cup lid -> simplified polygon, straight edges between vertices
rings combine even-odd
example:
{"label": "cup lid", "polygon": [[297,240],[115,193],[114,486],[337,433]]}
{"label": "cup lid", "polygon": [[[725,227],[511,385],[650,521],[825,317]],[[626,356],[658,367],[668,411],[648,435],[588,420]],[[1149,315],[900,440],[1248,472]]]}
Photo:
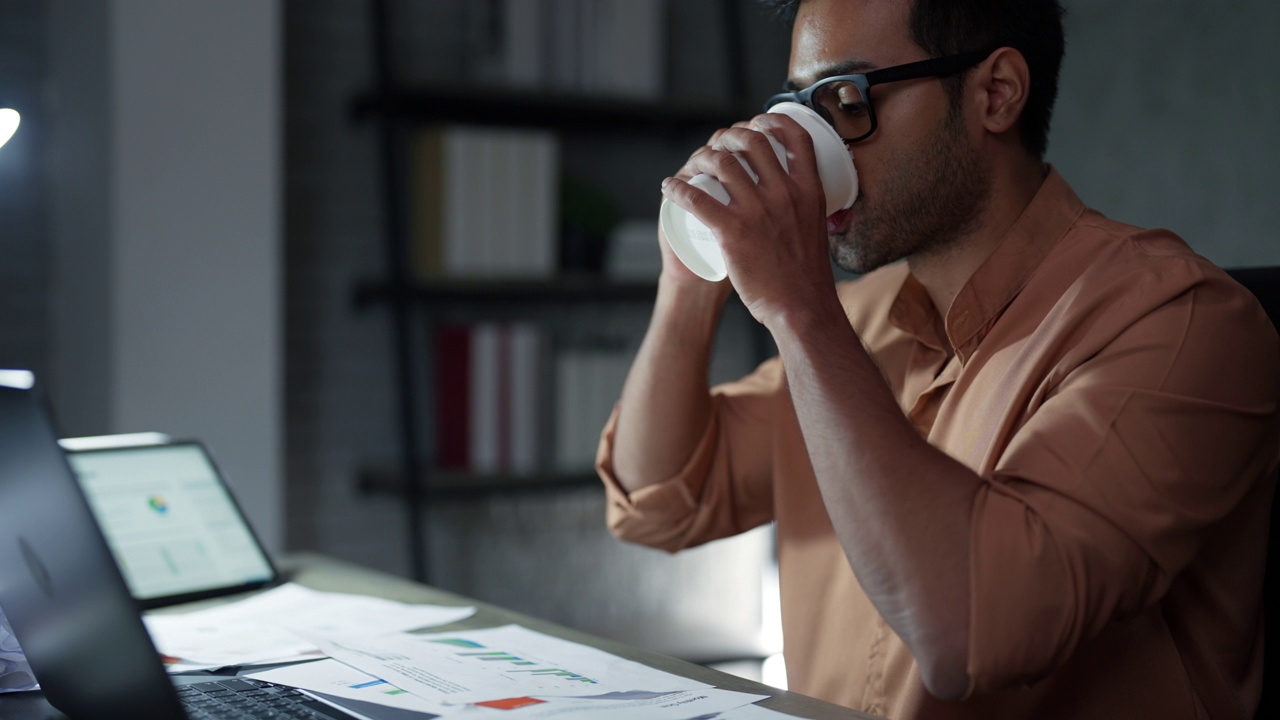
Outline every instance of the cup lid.
{"label": "cup lid", "polygon": [[693,273],[703,279],[714,282],[727,278],[727,267],[717,239],[712,231],[693,215],[671,201],[664,199],[661,204],[659,222],[668,243],[680,261]]}

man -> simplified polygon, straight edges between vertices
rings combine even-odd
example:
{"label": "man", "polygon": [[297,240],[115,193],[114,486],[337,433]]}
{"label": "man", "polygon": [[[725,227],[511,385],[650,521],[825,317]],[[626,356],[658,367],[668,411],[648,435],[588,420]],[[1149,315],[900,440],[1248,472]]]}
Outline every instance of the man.
{"label": "man", "polygon": [[[674,551],[776,520],[787,667],[792,689],[889,717],[1070,717],[1251,718],[1261,691],[1261,580],[1270,501],[1280,455],[1280,351],[1274,331],[1254,299],[1168,231],[1139,230],[1090,211],[1042,159],[1063,47],[1060,6],[1051,0],[974,1],[801,0],[781,3],[794,14],[789,76],[795,98],[823,109],[856,158],[862,193],[851,210],[826,217],[808,136],[789,118],[768,114],[718,133],[662,188],[665,197],[700,217],[720,238],[730,283],[706,283],[686,271],[666,246],[653,319],[601,443],[598,466],[609,493],[609,525],[618,536]],[[776,341],[780,354],[745,379],[707,391],[706,375],[713,330],[730,285]],[[703,171],[719,178],[733,199],[723,206],[684,181]],[[830,282],[829,258],[865,277],[837,286]],[[773,158],[766,132],[788,148],[788,172]],[[938,62],[888,74],[874,72],[933,58]],[[732,155],[741,155],[760,177],[754,185]]]}

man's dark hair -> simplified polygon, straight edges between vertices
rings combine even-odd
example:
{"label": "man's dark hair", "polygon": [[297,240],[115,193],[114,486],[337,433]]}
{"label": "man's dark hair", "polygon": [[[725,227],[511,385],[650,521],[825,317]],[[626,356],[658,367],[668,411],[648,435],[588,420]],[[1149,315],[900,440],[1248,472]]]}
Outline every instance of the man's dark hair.
{"label": "man's dark hair", "polygon": [[[1045,153],[1053,107],[1057,96],[1059,73],[1065,47],[1063,24],[1064,10],[1058,0],[914,0],[908,21],[913,41],[933,57],[1008,46],[1019,50],[1027,61],[1030,75],[1029,94],[1019,124],[1022,139],[1029,151],[1041,158]],[[794,23],[801,0],[760,0],[773,9],[788,26]],[[962,95],[963,75],[943,80],[953,107],[958,106]]]}

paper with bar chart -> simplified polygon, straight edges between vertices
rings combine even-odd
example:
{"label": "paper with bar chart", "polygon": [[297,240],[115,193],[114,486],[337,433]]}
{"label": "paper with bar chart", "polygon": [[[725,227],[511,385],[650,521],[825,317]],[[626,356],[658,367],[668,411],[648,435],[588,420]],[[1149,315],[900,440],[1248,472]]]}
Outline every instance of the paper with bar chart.
{"label": "paper with bar chart", "polygon": [[[358,701],[396,710],[417,713],[416,717],[437,717],[441,720],[596,720],[603,717],[612,720],[681,720],[716,717],[720,714],[762,700],[767,696],[716,689],[704,689],[669,692],[615,692],[582,697],[520,697],[460,706],[426,701],[387,682],[331,659],[285,666],[250,674],[252,678],[292,687],[329,699]],[[377,718],[381,713],[369,713],[366,706],[364,715]],[[387,715],[399,719],[407,716]],[[787,716],[773,714],[780,719]]]}
{"label": "paper with bar chart", "polygon": [[253,678],[338,698],[361,701],[404,710],[435,715],[441,711],[440,704],[425,700],[394,686],[384,680],[371,676],[332,659],[326,659],[313,662],[285,666],[250,674]]}
{"label": "paper with bar chart", "polygon": [[440,720],[602,720],[682,720],[719,718],[722,713],[732,711],[766,698],[766,695],[756,695],[712,688],[662,693],[610,693],[599,696],[570,698],[566,697],[544,698],[530,697],[466,706],[462,712],[449,712],[440,716]]}
{"label": "paper with bar chart", "polygon": [[591,648],[513,625],[485,629],[420,635],[400,634],[377,637],[331,633],[307,635],[309,639],[331,657],[428,700],[457,705],[530,697],[582,697],[614,692],[669,692],[710,688],[710,685],[655,669]]}

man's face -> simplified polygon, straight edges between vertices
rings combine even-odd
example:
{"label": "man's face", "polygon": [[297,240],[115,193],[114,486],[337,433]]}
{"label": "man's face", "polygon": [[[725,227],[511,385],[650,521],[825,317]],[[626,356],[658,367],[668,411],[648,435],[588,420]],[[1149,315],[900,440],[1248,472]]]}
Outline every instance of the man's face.
{"label": "man's face", "polygon": [[[927,78],[874,86],[870,92],[879,127],[870,137],[852,145],[859,177],[860,193],[855,206],[828,218],[828,236],[832,258],[843,270],[864,273],[899,259],[945,250],[952,240],[974,227],[990,189],[990,180],[969,135],[962,114],[951,107],[942,79]],[[800,87],[835,74],[868,71],[925,59],[928,55],[910,39],[908,24],[909,3],[893,0],[803,0],[793,30],[789,79]]]}

